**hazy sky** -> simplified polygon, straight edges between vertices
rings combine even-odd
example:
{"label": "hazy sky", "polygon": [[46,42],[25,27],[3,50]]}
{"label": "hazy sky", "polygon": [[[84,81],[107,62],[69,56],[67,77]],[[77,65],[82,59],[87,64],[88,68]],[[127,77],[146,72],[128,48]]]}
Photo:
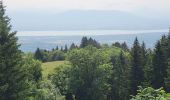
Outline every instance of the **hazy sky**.
{"label": "hazy sky", "polygon": [[169,19],[170,15],[170,0],[3,0],[5,5],[7,6],[7,11],[12,18],[15,18],[15,16],[11,13],[20,12],[20,16],[23,13],[27,12],[31,12],[46,13],[53,12],[57,13],[60,12],[77,11],[75,10],[82,11],[88,11],[92,10],[101,11],[121,11],[126,12],[140,16],[148,18],[157,18],[162,20],[167,19]]}
{"label": "hazy sky", "polygon": [[170,0],[4,0],[4,2],[7,7],[10,11],[16,10],[29,9],[46,10],[44,9],[52,10],[56,10],[60,11],[65,10],[115,10],[132,11],[132,12],[139,11],[148,11],[161,12],[165,12],[169,10],[170,8]]}

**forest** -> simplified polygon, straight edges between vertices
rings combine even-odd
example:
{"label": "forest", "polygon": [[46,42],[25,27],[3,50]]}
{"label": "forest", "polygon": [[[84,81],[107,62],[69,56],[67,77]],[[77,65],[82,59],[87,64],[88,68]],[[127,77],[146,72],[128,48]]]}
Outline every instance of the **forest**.
{"label": "forest", "polygon": [[[57,46],[50,50],[44,50],[39,48],[33,53],[26,53],[22,52],[19,48],[18,39],[16,35],[17,31],[12,31],[10,23],[10,19],[5,13],[5,9],[2,2],[0,2],[0,100],[170,100],[170,31],[168,35],[164,35],[157,41],[155,41],[155,46],[153,49],[147,48],[145,42],[140,43],[137,37],[134,40],[133,46],[130,49],[127,45],[126,42],[122,43],[116,42],[111,45],[105,44],[101,44],[97,41],[89,37],[83,36],[80,45],[75,45],[74,43],[69,47],[66,46],[61,48]],[[42,68],[42,63],[47,62],[51,62],[53,61],[65,61],[63,64],[55,68],[52,73],[49,73],[46,78],[43,77]]]}

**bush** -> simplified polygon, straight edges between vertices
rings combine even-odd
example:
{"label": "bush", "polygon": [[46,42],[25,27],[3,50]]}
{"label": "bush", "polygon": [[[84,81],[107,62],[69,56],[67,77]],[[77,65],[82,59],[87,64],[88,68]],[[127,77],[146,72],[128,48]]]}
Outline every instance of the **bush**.
{"label": "bush", "polygon": [[166,93],[162,88],[158,89],[154,89],[150,87],[146,88],[139,87],[139,88],[138,92],[136,96],[133,96],[131,100],[170,100],[170,94]]}

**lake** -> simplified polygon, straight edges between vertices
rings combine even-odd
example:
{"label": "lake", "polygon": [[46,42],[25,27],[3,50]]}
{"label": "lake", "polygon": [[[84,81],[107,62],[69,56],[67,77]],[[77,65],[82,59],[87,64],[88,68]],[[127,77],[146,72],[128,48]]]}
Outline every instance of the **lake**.
{"label": "lake", "polygon": [[25,52],[34,52],[38,46],[40,48],[49,50],[56,47],[57,46],[61,47],[62,46],[68,45],[69,46],[72,44],[70,43],[74,43],[78,45],[80,44],[81,40],[82,37],[85,36],[91,37],[95,39],[102,44],[107,43],[110,45],[111,44],[118,41],[119,42],[127,42],[128,46],[130,46],[131,47],[136,36],[140,42],[144,41],[146,44],[147,48],[153,48],[157,40],[159,40],[163,34],[167,34],[168,32],[168,30],[86,30],[84,31],[19,31],[17,34],[17,35],[19,39],[18,43],[22,45],[21,46],[20,49]]}

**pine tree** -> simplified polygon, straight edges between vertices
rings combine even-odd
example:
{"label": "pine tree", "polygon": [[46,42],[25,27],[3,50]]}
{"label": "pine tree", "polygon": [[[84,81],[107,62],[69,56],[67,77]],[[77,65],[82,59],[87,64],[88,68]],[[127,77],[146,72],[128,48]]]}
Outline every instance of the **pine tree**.
{"label": "pine tree", "polygon": [[38,48],[37,49],[34,55],[34,58],[40,61],[44,61],[42,60],[44,59],[42,51]]}
{"label": "pine tree", "polygon": [[112,91],[111,96],[111,100],[115,100],[113,99],[120,100],[129,100],[129,75],[130,77],[129,73],[129,69],[130,69],[128,61],[123,52],[122,50],[121,52],[115,61],[111,62],[113,63],[113,72],[112,76],[111,80],[112,78],[112,83],[111,85],[112,89],[111,89]]}
{"label": "pine tree", "polygon": [[27,79],[27,74],[23,67],[22,61],[22,57],[21,52],[18,48],[19,48],[19,44],[18,46],[17,41],[18,40],[16,36],[16,32],[11,32],[11,30],[10,19],[5,14],[5,10],[2,1],[0,1],[0,100],[22,100],[26,97],[27,91],[28,88],[29,90],[29,85]]}
{"label": "pine tree", "polygon": [[144,81],[142,85],[144,86],[142,87],[147,87],[151,86],[152,72],[152,51],[149,49],[147,50],[144,42],[143,42],[141,47],[142,59],[142,63],[144,74]]}
{"label": "pine tree", "polygon": [[167,49],[168,52],[167,53],[168,58],[170,58],[170,51],[169,53],[170,49],[170,30],[169,28],[169,33],[167,39],[168,44]]}
{"label": "pine tree", "polygon": [[165,61],[166,59],[163,48],[162,47],[160,41],[158,41],[155,48],[154,52],[153,61],[153,77],[152,84],[154,88],[158,88],[163,87],[165,86],[164,79],[166,76],[166,65]]}
{"label": "pine tree", "polygon": [[123,42],[121,45],[122,49],[126,51],[129,51],[128,47],[126,43],[127,42]]}
{"label": "pine tree", "polygon": [[65,44],[64,52],[66,53],[68,50],[67,44],[66,46]]}
{"label": "pine tree", "polygon": [[142,63],[142,59],[141,48],[138,40],[136,36],[136,38],[134,42],[133,47],[131,51],[132,61],[131,76],[131,89],[132,95],[136,94],[137,92],[136,90],[138,89],[138,85],[139,87],[142,83],[144,79],[144,75]]}
{"label": "pine tree", "polygon": [[146,65],[147,57],[147,51],[145,45],[145,43],[143,41],[141,48],[141,52],[142,56],[141,54],[142,58],[142,66],[144,67]]}
{"label": "pine tree", "polygon": [[88,41],[87,37],[83,37],[81,41],[80,48],[83,48],[87,46],[88,45]]}
{"label": "pine tree", "polygon": [[73,42],[70,47],[70,51],[71,50],[75,48],[76,48],[76,46]]}
{"label": "pine tree", "polygon": [[166,60],[168,60],[169,51],[168,50],[168,37],[165,35],[163,35],[160,40],[160,44],[162,49],[163,55],[164,53],[165,58],[164,62],[166,62]]}
{"label": "pine tree", "polygon": [[60,50],[59,49],[57,45],[56,50]]}
{"label": "pine tree", "polygon": [[167,73],[167,77],[165,79],[165,87],[167,92],[170,92],[170,58],[168,61],[168,66],[166,71]]}

